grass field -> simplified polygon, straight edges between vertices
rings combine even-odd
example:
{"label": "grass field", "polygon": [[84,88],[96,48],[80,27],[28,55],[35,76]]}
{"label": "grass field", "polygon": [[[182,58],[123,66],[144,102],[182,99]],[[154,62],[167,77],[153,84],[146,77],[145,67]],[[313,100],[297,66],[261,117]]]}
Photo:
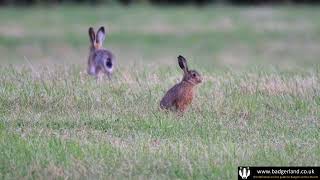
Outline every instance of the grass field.
{"label": "grass field", "polygon": [[[238,165],[270,166],[320,165],[320,9],[316,7],[262,7],[258,8],[214,7],[199,8],[185,7],[137,7],[125,8],[115,7],[60,7],[21,9],[1,8],[0,15],[0,179],[177,179],[236,179]],[[180,53],[188,58],[190,67],[199,71],[204,76],[204,82],[200,85],[195,99],[188,112],[181,117],[173,113],[166,113],[159,110],[159,102],[166,90],[181,79],[182,72],[178,67],[176,58]],[[106,79],[100,84],[85,73],[89,41],[87,33],[88,26],[106,25],[108,33],[105,47],[113,51],[117,58],[117,69],[111,82]]]}

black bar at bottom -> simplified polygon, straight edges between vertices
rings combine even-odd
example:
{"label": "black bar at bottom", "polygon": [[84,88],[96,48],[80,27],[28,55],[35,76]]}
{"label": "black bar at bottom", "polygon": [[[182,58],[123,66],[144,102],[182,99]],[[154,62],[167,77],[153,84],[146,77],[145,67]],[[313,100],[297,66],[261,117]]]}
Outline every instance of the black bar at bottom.
{"label": "black bar at bottom", "polygon": [[238,169],[238,180],[242,180],[245,179],[249,180],[256,179],[266,179],[270,180],[275,179],[296,179],[301,180],[306,179],[310,180],[315,179],[320,179],[320,167],[265,167],[243,166],[239,166]]}

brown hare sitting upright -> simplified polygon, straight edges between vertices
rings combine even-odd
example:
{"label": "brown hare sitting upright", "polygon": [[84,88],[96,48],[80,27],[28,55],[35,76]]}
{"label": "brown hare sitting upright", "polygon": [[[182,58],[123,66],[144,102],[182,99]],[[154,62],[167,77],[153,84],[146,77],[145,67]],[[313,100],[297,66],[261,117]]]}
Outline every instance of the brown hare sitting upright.
{"label": "brown hare sitting upright", "polygon": [[169,109],[173,110],[173,109],[177,110],[181,112],[184,112],[191,103],[194,95],[194,87],[198,84],[202,82],[202,78],[200,74],[197,71],[193,70],[189,70],[188,68],[186,59],[182,56],[180,56],[182,55],[178,56],[178,63],[180,67],[184,72],[183,79],[179,83],[175,85],[170,89],[169,90],[162,99],[160,103],[160,107],[163,109]]}
{"label": "brown hare sitting upright", "polygon": [[103,48],[102,49],[102,44],[105,38],[105,31],[104,26],[100,27],[96,35],[93,28],[91,26],[89,29],[90,44],[90,48],[88,60],[88,68],[87,70],[88,74],[95,76],[97,79],[101,79],[103,73],[107,75],[110,80],[114,68],[115,60],[114,56],[110,51]]}

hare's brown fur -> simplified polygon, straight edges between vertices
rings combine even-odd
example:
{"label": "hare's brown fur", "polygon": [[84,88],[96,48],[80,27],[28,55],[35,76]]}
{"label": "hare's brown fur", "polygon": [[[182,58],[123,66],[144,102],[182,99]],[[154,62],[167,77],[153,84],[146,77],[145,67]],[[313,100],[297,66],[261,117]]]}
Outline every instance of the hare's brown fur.
{"label": "hare's brown fur", "polygon": [[186,59],[181,56],[178,57],[179,65],[184,72],[184,75],[182,81],[175,85],[170,89],[168,91],[162,99],[160,103],[160,107],[164,109],[170,109],[174,110],[174,109],[182,112],[186,111],[188,107],[191,103],[193,99],[195,86],[200,83],[201,83],[202,79],[202,78],[198,72],[194,70],[188,70]]}

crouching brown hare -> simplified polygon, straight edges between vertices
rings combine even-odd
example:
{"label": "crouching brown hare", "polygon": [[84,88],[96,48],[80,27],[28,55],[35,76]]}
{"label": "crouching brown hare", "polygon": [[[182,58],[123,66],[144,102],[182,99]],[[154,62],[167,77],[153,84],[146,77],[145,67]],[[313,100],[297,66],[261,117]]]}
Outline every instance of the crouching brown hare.
{"label": "crouching brown hare", "polygon": [[202,77],[197,71],[193,70],[189,70],[188,67],[186,59],[182,56],[178,56],[178,63],[181,69],[183,70],[184,74],[182,79],[179,83],[175,85],[170,89],[167,92],[160,102],[160,106],[162,109],[177,110],[181,112],[186,112],[187,108],[191,103],[194,96],[195,86],[200,83],[202,82]]}
{"label": "crouching brown hare", "polygon": [[87,71],[89,75],[93,75],[94,76],[99,80],[101,79],[103,74],[106,74],[110,80],[113,70],[114,70],[115,58],[111,51],[108,50],[103,48],[102,45],[106,35],[105,30],[104,26],[100,27],[96,35],[93,28],[91,27],[89,28],[90,48],[89,50],[88,65]]}

